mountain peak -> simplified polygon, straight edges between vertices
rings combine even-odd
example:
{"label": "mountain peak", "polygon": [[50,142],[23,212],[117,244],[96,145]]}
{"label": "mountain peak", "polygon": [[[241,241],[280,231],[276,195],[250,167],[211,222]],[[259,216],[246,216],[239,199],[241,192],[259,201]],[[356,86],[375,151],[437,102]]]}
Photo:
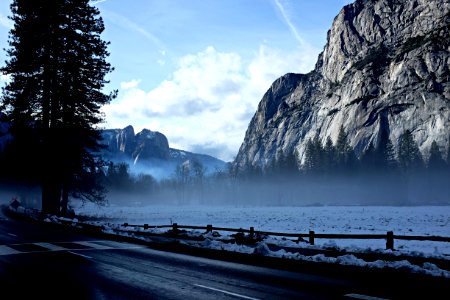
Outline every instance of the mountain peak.
{"label": "mountain peak", "polygon": [[132,169],[135,168],[142,172],[162,174],[169,176],[174,172],[177,165],[187,161],[196,161],[200,163],[211,172],[224,167],[226,163],[209,155],[198,154],[170,148],[168,140],[166,136],[160,132],[143,129],[138,133],[134,135],[134,130],[131,125],[121,129],[107,129],[102,132],[103,140],[103,144],[108,146],[104,154],[105,159],[115,162],[125,162],[131,165]]}

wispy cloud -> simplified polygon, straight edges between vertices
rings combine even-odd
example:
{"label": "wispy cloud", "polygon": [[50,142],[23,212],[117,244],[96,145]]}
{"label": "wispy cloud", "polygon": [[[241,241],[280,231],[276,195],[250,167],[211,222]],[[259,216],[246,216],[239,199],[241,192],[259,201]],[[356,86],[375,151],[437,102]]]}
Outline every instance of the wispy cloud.
{"label": "wispy cloud", "polygon": [[0,25],[8,29],[11,29],[13,26],[13,22],[5,16],[1,14],[0,15]]}
{"label": "wispy cloud", "polygon": [[[164,51],[165,47],[164,43],[153,34],[138,24],[123,16],[117,13],[108,10],[104,10],[102,14],[112,22],[122,27],[135,32],[141,35],[150,41],[160,49],[160,51]],[[107,1],[105,0],[99,0],[102,1]]]}
{"label": "wispy cloud", "polygon": [[299,32],[293,23],[286,7],[287,6],[283,0],[274,0],[275,3],[284,21],[287,25],[297,41],[298,41],[301,46],[305,46],[305,42],[301,36]]}
{"label": "wispy cloud", "polygon": [[94,1],[91,1],[92,6],[93,5],[96,5],[100,3],[106,2],[108,0],[98,0]]}

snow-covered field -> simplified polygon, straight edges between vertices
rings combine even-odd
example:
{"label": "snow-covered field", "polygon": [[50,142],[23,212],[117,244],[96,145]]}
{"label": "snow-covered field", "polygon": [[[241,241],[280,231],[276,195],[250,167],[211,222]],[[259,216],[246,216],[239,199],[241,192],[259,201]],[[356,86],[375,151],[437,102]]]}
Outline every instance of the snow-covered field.
{"label": "snow-covered field", "polygon": [[[293,233],[308,233],[311,229],[318,233],[339,233],[385,234],[389,231],[393,231],[395,235],[450,236],[450,206],[387,207],[369,206],[280,207],[268,207],[186,206],[118,206],[100,207],[91,204],[76,208],[76,213],[92,217],[107,218],[113,223],[119,223],[159,225],[167,225],[171,224],[204,226],[211,224],[216,227],[247,228],[253,227],[257,230]],[[450,243],[444,242],[412,241],[395,240],[395,248],[403,252],[413,253],[417,252],[434,255],[450,255]],[[385,240],[339,240],[317,239],[316,246],[336,246],[356,251],[385,249]]]}

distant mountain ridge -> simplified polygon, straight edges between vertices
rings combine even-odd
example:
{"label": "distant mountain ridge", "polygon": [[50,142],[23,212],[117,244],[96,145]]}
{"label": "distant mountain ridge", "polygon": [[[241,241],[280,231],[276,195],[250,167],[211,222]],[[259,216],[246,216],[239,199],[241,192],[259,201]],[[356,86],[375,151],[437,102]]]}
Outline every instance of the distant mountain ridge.
{"label": "distant mountain ridge", "polygon": [[300,161],[304,163],[307,140],[317,137],[323,145],[329,136],[335,143],[341,126],[347,134],[351,146],[358,156],[366,150],[370,143],[377,145],[382,131],[386,131],[396,148],[403,131],[410,130],[422,153],[427,158],[432,141],[436,141],[442,153],[446,153],[450,136],[450,53],[450,2],[446,0],[359,0],[345,6],[336,17],[328,33],[326,46],[319,56],[314,70],[307,74],[286,74],[275,81],[263,97],[250,123],[234,164],[239,170],[253,166],[266,167],[279,153],[292,154],[295,150]]}
{"label": "distant mountain ridge", "polygon": [[207,173],[216,171],[218,169],[223,169],[227,163],[209,155],[194,153],[169,147],[169,143],[167,137],[163,134],[159,132],[144,129],[136,134],[134,130],[133,126],[129,125],[122,129],[108,129],[102,130],[102,143],[108,147],[101,153],[105,159],[115,162],[124,162],[129,163],[132,168],[144,172],[151,169],[159,173],[163,172],[167,175],[174,172],[176,166],[184,163],[188,161],[196,161],[202,164],[205,168]]}
{"label": "distant mountain ridge", "polygon": [[[105,129],[101,130],[101,144],[107,146],[101,153],[102,157],[106,160],[116,163],[127,163],[130,167],[130,171],[137,173],[143,173],[150,174],[158,178],[166,178],[174,175],[176,167],[184,163],[194,162],[199,162],[205,169],[206,174],[225,169],[227,163],[219,159],[209,155],[195,153],[178,149],[170,148],[167,137],[162,133],[144,129],[136,134],[133,127],[131,125],[121,129]],[[5,145],[11,137],[8,131],[9,125],[4,119],[4,115],[0,112],[0,151],[3,151]]]}

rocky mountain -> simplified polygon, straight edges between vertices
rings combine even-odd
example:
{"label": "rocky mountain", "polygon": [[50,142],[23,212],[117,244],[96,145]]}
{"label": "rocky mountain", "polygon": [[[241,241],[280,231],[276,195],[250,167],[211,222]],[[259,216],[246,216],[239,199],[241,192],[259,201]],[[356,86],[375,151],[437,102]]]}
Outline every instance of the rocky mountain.
{"label": "rocky mountain", "polygon": [[276,80],[263,97],[246,133],[245,139],[234,162],[239,169],[253,164],[263,166],[274,158],[277,152],[292,153],[296,148],[300,160],[304,161],[305,147],[308,139],[317,136],[324,143],[329,135],[335,143],[341,124],[346,131],[351,145],[359,156],[371,142],[377,144],[382,128],[388,131],[391,140],[396,148],[400,135],[407,129],[411,131],[425,158],[434,139],[442,150],[446,154],[450,131],[450,54],[450,2],[446,0],[357,0],[352,4],[345,6],[335,18],[327,37],[327,42],[313,70],[307,74],[287,74]]}
{"label": "rocky mountain", "polygon": [[[199,163],[204,167],[206,174],[214,172],[217,170],[223,170],[226,166],[226,162],[211,156],[170,148],[168,140],[164,134],[145,129],[136,134],[132,126],[128,126],[122,129],[105,129],[101,131],[102,139],[101,144],[107,146],[101,154],[104,159],[117,163],[124,162],[130,165],[130,171],[137,173],[145,173],[150,174],[159,179],[174,175],[175,170],[178,165],[189,164],[194,162]],[[0,113],[0,152],[4,150],[4,147],[11,138],[8,132],[9,125],[2,113]]]}
{"label": "rocky mountain", "polygon": [[107,129],[102,131],[102,143],[107,146],[103,154],[106,159],[115,162],[126,162],[130,164],[132,169],[139,172],[146,172],[158,177],[163,177],[172,175],[177,165],[192,161],[196,161],[202,164],[205,168],[207,172],[213,172],[217,169],[223,169],[225,166],[225,162],[211,156],[170,148],[166,136],[161,133],[145,129],[136,134],[132,126],[128,126],[122,129]]}

